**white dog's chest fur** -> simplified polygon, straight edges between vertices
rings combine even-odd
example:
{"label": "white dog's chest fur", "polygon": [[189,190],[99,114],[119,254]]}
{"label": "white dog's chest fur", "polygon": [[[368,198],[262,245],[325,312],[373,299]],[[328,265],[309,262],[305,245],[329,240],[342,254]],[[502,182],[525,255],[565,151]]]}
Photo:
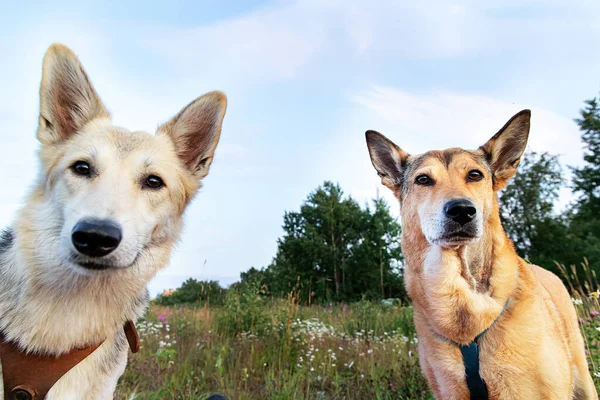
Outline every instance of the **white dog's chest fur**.
{"label": "white dog's chest fur", "polygon": [[[59,380],[48,394],[47,400],[75,400],[84,398],[88,400],[107,400],[113,398],[113,393],[119,378],[124,372],[127,362],[128,346],[123,331],[119,331],[115,337],[105,342],[89,356]],[[82,397],[83,392],[87,395]]]}

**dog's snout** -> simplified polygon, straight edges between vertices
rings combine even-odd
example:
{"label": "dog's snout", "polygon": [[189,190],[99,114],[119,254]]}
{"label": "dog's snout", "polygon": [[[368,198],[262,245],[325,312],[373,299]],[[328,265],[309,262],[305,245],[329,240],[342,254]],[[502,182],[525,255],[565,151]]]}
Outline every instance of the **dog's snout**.
{"label": "dog's snout", "polygon": [[109,254],[117,248],[121,241],[122,237],[122,232],[121,228],[116,222],[109,220],[82,220],[75,225],[72,232],[72,242],[75,248],[81,253],[90,257],[101,257]]}
{"label": "dog's snout", "polygon": [[467,223],[471,221],[475,218],[477,211],[476,207],[470,200],[464,199],[456,199],[450,201],[445,205],[444,210],[446,216],[461,225],[465,225]]}

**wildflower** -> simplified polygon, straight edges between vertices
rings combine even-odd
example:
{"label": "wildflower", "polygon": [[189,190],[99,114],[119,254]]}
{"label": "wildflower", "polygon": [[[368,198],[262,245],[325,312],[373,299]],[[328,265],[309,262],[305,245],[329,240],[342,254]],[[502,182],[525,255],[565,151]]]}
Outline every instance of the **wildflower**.
{"label": "wildflower", "polygon": [[353,364],[354,366],[354,361],[352,361],[348,366],[349,369],[352,368]]}
{"label": "wildflower", "polygon": [[592,317],[598,316],[600,313],[600,312],[596,311],[591,311],[590,314]]}
{"label": "wildflower", "polygon": [[594,375],[595,377],[600,378],[600,372],[595,372]]}
{"label": "wildflower", "polygon": [[571,299],[573,303],[573,304],[578,305],[582,305],[583,303],[584,302],[580,299],[571,298]]}
{"label": "wildflower", "polygon": [[598,299],[599,297],[599,292],[597,291],[593,291],[595,292],[590,293],[590,297]]}

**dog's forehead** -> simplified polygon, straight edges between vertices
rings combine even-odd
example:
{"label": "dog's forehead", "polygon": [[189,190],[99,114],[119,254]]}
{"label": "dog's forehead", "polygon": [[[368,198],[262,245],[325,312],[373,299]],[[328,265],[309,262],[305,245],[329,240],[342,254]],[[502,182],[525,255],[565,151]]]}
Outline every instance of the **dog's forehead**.
{"label": "dog's forehead", "polygon": [[73,149],[84,149],[93,156],[95,155],[108,154],[116,159],[125,159],[134,154],[145,153],[149,156],[155,156],[160,155],[161,151],[168,150],[169,147],[162,136],[156,136],[143,131],[130,131],[124,128],[111,126],[104,129],[85,131],[73,139]]}
{"label": "dog's forehead", "polygon": [[110,132],[109,139],[109,144],[112,145],[120,157],[126,157],[132,153],[138,151],[143,151],[152,147],[156,146],[156,138],[152,135],[143,131],[135,131],[131,132],[125,129],[115,129]]}
{"label": "dog's forehead", "polygon": [[449,169],[451,165],[466,165],[474,163],[478,164],[483,168],[487,168],[487,163],[483,155],[480,151],[473,151],[460,148],[450,148],[443,150],[432,150],[425,153],[416,155],[409,157],[407,164],[406,173],[409,174],[427,166],[441,166],[447,169]]}

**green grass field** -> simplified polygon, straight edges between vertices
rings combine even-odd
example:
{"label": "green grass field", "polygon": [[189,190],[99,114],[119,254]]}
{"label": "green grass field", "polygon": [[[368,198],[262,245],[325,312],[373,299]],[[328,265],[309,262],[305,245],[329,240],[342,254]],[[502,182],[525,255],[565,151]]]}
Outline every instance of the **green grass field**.
{"label": "green grass field", "polygon": [[[142,340],[142,352],[131,356],[127,369],[118,386],[116,399],[203,399],[213,392],[223,393],[233,400],[260,399],[433,399],[418,365],[417,340],[412,320],[412,307],[365,302],[309,307],[299,306],[293,299],[275,300],[262,297],[250,289],[241,292],[229,291],[224,305],[216,307],[200,306],[164,307],[152,305],[143,321],[137,324]],[[586,340],[591,370],[598,384],[600,325],[598,293],[583,288],[575,282],[573,286],[575,304]]]}

